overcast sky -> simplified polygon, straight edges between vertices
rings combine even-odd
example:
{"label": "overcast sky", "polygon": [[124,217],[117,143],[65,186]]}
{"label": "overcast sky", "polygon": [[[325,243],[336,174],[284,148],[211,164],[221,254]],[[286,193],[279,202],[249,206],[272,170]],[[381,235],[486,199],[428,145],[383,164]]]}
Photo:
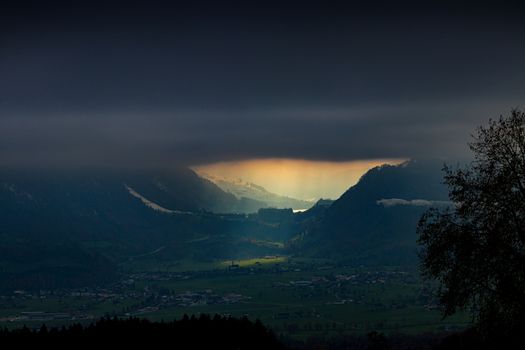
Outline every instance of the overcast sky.
{"label": "overcast sky", "polygon": [[331,2],[281,1],[279,6],[266,1],[222,2],[193,2],[193,6],[131,1],[118,2],[72,1],[73,5],[49,1],[16,1],[3,7],[0,16],[0,165],[86,165],[169,166],[173,164],[196,165],[211,162],[258,158],[291,158],[338,161],[383,158],[460,158],[466,155],[466,143],[475,126],[525,104],[525,25],[523,9],[517,5],[434,5],[392,4],[354,5]]}

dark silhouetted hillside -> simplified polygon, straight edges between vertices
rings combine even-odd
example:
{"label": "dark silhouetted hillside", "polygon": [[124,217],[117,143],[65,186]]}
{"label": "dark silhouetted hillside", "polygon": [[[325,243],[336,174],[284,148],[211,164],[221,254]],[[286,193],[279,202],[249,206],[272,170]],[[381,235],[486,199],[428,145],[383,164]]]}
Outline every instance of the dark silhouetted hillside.
{"label": "dark silhouetted hillside", "polygon": [[386,165],[374,168],[363,175],[359,182],[348,190],[324,211],[320,219],[305,230],[300,252],[320,257],[329,257],[367,264],[384,264],[417,263],[416,226],[422,213],[430,206],[448,205],[447,192],[442,183],[440,164],[414,161],[397,166]]}
{"label": "dark silhouetted hillside", "polygon": [[262,239],[273,238],[287,239],[284,228],[266,224],[242,215],[215,215],[208,210],[232,209],[240,203],[233,195],[225,193],[212,183],[199,177],[191,171],[183,169],[159,174],[127,171],[109,171],[91,172],[51,170],[39,173],[28,171],[1,171],[0,179],[0,289],[16,289],[75,287],[107,282],[115,279],[116,265],[133,257],[156,252],[155,257],[161,260],[177,260],[181,259],[204,260],[240,258],[249,254],[275,254],[273,248],[253,245],[246,238]]}

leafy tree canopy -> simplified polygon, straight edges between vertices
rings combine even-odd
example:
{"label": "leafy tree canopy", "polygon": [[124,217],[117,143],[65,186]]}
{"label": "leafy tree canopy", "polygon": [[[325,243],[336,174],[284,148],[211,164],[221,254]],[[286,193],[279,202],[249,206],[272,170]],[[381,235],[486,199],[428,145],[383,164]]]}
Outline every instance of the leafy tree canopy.
{"label": "leafy tree canopy", "polygon": [[423,247],[421,257],[423,273],[428,277],[437,279],[441,285],[439,293],[445,316],[451,315],[459,309],[470,309],[479,327],[486,331],[499,332],[523,327],[525,311],[525,112],[514,109],[509,116],[489,121],[488,125],[479,127],[469,146],[474,155],[473,161],[464,168],[444,167],[444,181],[449,189],[449,197],[453,204],[450,208],[444,210],[432,209],[424,214],[418,225],[419,242]]}

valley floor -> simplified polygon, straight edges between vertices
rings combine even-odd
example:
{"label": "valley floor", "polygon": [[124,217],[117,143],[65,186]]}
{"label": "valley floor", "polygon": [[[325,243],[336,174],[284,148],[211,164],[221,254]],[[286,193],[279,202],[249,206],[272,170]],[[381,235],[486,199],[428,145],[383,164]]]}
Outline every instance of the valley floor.
{"label": "valley floor", "polygon": [[316,260],[274,256],[238,261],[223,261],[197,264],[185,261],[174,263],[162,263],[149,256],[122,267],[124,271],[120,282],[103,288],[66,289],[34,292],[16,291],[0,295],[0,326],[11,328],[23,326],[38,327],[43,323],[49,326],[57,326],[75,322],[88,323],[105,315],[144,317],[153,320],[171,320],[182,316],[202,313],[259,319],[277,333],[299,339],[304,339],[316,335],[363,334],[374,330],[386,333],[417,333],[429,331],[445,331],[462,329],[468,325],[468,318],[465,314],[442,320],[431,293],[432,285],[422,282],[416,269],[399,267],[359,268],[346,266],[327,260]]}

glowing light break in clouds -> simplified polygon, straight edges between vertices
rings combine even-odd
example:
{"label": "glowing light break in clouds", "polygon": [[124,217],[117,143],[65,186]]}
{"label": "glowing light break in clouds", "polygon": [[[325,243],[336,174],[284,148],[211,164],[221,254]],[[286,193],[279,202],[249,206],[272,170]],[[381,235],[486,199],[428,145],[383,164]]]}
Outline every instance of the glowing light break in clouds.
{"label": "glowing light break in clouds", "polygon": [[309,200],[323,198],[329,198],[336,199],[350,187],[355,184],[364,173],[373,167],[385,164],[400,164],[406,159],[377,159],[341,162],[300,160],[301,159],[288,159],[271,158],[267,159],[255,159],[238,161],[220,162],[191,167],[199,174],[205,174],[229,180],[241,179],[264,187],[271,192],[296,198]]}

